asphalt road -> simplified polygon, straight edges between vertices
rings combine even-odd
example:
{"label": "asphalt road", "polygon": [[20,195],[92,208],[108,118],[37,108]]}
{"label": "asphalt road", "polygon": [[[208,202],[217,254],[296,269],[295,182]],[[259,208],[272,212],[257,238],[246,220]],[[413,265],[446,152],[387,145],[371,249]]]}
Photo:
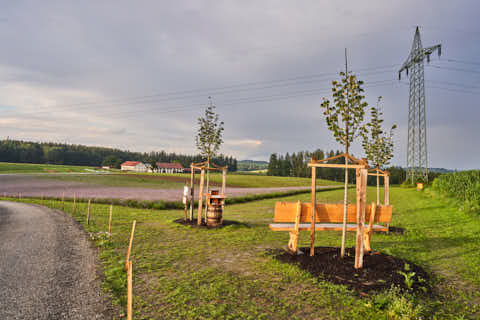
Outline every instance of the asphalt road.
{"label": "asphalt road", "polygon": [[88,241],[88,236],[74,220],[61,212],[38,206],[20,203],[0,201],[0,319],[108,319],[105,300],[101,292],[100,281],[97,276],[95,252]]}

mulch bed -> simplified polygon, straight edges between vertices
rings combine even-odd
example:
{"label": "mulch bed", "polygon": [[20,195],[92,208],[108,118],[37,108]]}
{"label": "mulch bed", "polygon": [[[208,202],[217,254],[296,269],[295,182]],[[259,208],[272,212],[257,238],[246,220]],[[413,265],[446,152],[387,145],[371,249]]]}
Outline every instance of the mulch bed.
{"label": "mulch bed", "polygon": [[[431,292],[429,285],[429,276],[422,268],[402,259],[378,252],[366,253],[364,256],[364,268],[357,270],[354,267],[355,253],[355,248],[346,248],[346,254],[344,259],[340,259],[340,248],[332,247],[315,247],[315,255],[310,257],[309,252],[309,248],[299,248],[305,254],[297,255],[293,255],[284,251],[278,253],[275,258],[283,262],[288,263],[296,264],[313,275],[327,281],[337,284],[345,285],[364,296],[369,292],[381,291],[388,289],[392,286],[397,286],[404,290],[410,290],[414,292],[418,292],[427,293]],[[400,273],[410,274],[409,278],[413,281],[409,288],[405,281],[406,277]],[[406,264],[409,264],[409,271],[406,270]]]}
{"label": "mulch bed", "polygon": [[190,220],[185,221],[182,217],[181,219],[177,219],[173,222],[183,225],[197,228],[206,229],[217,229],[232,225],[244,226],[248,227],[248,224],[236,221],[228,220],[223,220],[223,224],[217,227],[213,227],[207,226],[204,220],[202,218],[202,224],[200,225],[197,224],[197,220],[189,221]]}

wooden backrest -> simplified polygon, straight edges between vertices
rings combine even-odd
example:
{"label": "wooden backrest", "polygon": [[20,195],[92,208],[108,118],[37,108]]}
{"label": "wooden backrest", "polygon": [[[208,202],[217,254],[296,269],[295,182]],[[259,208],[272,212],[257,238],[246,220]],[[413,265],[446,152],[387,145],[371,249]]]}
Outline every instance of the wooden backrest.
{"label": "wooden backrest", "polygon": [[[343,222],[344,204],[326,204],[316,203],[316,217],[315,221],[319,223],[339,223]],[[291,202],[275,202],[274,222],[279,223],[288,223],[295,222],[295,218],[297,207],[297,203]],[[374,222],[390,223],[392,214],[392,205],[378,205],[376,208]],[[311,203],[302,203],[300,223],[311,222]],[[347,223],[356,223],[356,204],[349,204],[347,212]],[[365,223],[370,221],[371,204],[367,204],[365,215]]]}

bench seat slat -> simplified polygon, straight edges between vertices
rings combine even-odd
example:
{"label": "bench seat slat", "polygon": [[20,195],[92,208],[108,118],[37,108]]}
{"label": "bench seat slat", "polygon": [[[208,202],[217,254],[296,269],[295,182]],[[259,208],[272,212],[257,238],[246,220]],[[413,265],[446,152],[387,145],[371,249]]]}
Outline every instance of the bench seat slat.
{"label": "bench seat slat", "polygon": [[[315,223],[315,230],[319,231],[326,230],[341,231],[343,227],[343,224],[339,223],[338,224],[334,223]],[[270,229],[274,231],[290,231],[295,229],[295,223],[273,223],[269,225]],[[381,225],[374,224],[371,229],[374,231],[381,231],[388,232],[388,227]],[[299,223],[299,230],[310,230],[312,224],[308,223]],[[357,227],[357,224],[347,224],[347,231],[355,231]],[[367,227],[367,225],[364,226]]]}

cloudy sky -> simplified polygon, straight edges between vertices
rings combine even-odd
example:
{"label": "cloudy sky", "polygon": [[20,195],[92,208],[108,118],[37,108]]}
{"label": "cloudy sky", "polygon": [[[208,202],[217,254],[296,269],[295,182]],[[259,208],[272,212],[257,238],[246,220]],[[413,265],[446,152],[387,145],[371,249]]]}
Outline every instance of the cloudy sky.
{"label": "cloudy sky", "polygon": [[[433,56],[430,65],[425,67],[429,162],[430,167],[479,168],[480,150],[477,146],[480,90],[480,23],[478,16],[480,6],[477,1],[228,1],[63,1],[3,1],[0,6],[0,138],[9,138],[108,146],[137,151],[165,150],[191,154],[195,152],[194,137],[197,127],[196,120],[202,113],[211,95],[225,124],[225,142],[221,152],[243,159],[265,160],[274,152],[339,148],[327,129],[319,106],[322,97],[329,96],[330,83],[344,67],[344,48],[348,48],[349,67],[365,82],[367,101],[373,105],[381,94],[386,125],[397,124],[394,164],[405,165],[407,136],[408,84],[406,76],[399,83],[397,71],[409,54],[415,29],[419,24],[424,47],[442,43],[442,57]],[[356,155],[363,154],[358,140],[353,150]]]}

